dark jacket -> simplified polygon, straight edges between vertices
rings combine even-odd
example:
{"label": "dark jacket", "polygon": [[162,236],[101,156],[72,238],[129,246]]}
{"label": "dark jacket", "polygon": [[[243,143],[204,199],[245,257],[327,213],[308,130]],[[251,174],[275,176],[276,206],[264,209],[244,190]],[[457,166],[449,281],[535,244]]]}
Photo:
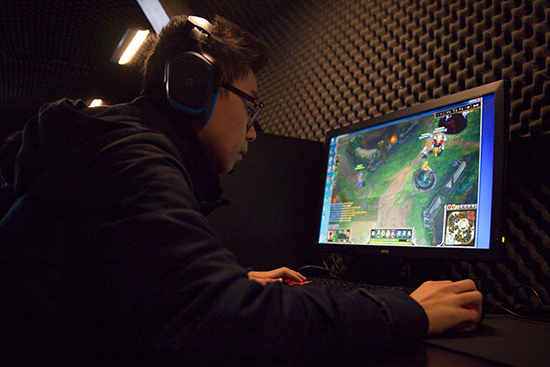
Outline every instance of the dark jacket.
{"label": "dark jacket", "polygon": [[9,185],[1,185],[0,188],[0,220],[1,220],[3,216],[7,213],[15,201],[15,193],[13,187]]}
{"label": "dark jacket", "polygon": [[0,358],[25,359],[62,365],[95,363],[99,365],[177,364],[196,365],[263,365],[338,361],[347,353],[362,359],[377,349],[418,340],[427,332],[427,318],[421,307],[409,297],[398,292],[388,291],[373,294],[362,291],[346,294],[325,290],[286,287],[278,283],[263,287],[247,278],[247,272],[213,234],[204,215],[219,203],[222,193],[216,172],[199,138],[173,116],[152,106],[144,97],[131,103],[105,108],[88,108],[81,102],[63,100],[43,107],[38,116],[26,125],[16,180],[17,203],[0,223],[0,295],[3,344]]}

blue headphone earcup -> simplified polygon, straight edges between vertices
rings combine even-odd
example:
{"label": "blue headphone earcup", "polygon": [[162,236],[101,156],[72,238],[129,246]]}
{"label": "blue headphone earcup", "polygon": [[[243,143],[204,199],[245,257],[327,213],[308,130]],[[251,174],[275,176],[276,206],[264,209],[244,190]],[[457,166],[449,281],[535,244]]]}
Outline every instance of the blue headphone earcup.
{"label": "blue headphone earcup", "polygon": [[207,36],[191,24],[187,49],[179,53],[167,61],[165,68],[165,81],[167,97],[171,105],[189,115],[191,120],[199,124],[205,124],[210,117],[215,105],[221,82],[221,71],[217,62],[202,46],[199,39]]}

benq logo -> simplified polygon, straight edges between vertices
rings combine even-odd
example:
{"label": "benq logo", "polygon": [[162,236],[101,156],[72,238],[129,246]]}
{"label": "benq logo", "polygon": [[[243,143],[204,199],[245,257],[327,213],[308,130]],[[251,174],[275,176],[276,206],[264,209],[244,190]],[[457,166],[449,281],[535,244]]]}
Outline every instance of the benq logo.
{"label": "benq logo", "polygon": [[386,249],[385,250],[381,250],[381,253],[384,254],[388,254],[389,256],[390,251]]}

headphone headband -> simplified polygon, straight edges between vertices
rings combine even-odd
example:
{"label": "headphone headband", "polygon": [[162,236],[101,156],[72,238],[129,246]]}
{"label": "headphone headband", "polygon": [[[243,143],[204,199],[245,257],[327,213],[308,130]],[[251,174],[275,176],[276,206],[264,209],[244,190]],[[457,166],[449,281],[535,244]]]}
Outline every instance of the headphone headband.
{"label": "headphone headband", "polygon": [[211,33],[212,29],[212,25],[210,22],[203,18],[196,16],[188,16],[187,23],[187,24],[191,24],[195,27],[206,33],[209,36]]}

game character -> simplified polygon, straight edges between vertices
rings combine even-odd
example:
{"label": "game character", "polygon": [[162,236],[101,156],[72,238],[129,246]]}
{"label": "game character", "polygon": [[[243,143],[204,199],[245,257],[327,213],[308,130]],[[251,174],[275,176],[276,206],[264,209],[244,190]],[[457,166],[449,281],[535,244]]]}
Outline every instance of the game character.
{"label": "game character", "polygon": [[428,154],[428,150],[427,146],[424,146],[422,150],[421,151],[421,159],[426,159]]}

